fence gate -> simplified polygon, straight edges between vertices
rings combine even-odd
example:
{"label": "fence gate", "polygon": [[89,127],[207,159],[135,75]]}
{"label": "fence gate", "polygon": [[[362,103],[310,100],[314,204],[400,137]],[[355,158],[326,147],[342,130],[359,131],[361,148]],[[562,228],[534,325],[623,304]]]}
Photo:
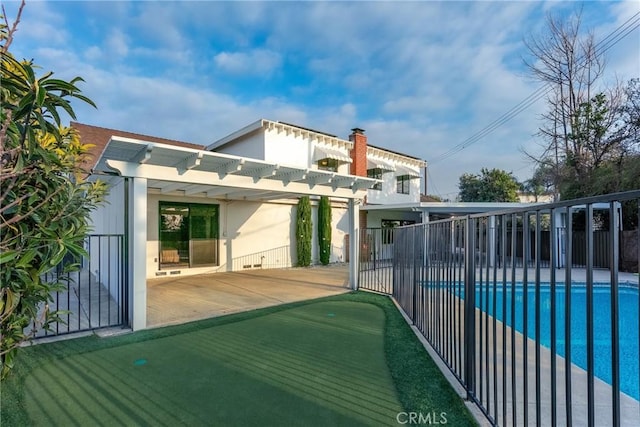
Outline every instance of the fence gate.
{"label": "fence gate", "polygon": [[[51,325],[51,330],[38,329],[35,335],[36,338],[124,325],[128,325],[128,291],[125,258],[125,241],[122,234],[88,235],[84,245],[88,255],[79,261],[81,268],[74,272],[63,272],[64,263],[43,278],[48,281],[58,281],[64,288],[52,294],[52,299],[47,306],[50,312],[59,311],[59,321]],[[65,262],[75,262],[69,259]]]}

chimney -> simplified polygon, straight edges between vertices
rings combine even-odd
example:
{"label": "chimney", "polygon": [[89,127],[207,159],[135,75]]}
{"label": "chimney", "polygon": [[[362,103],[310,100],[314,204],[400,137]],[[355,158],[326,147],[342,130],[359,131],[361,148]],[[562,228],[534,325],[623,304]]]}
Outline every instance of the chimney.
{"label": "chimney", "polygon": [[349,174],[359,176],[367,177],[367,136],[364,134],[365,130],[358,128],[353,128],[349,140],[354,143],[350,155],[352,161]]}

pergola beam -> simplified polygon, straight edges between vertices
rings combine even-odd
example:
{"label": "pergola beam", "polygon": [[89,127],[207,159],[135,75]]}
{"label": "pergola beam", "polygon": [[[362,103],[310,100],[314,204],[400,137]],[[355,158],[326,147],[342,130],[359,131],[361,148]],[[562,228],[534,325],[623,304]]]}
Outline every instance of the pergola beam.
{"label": "pergola beam", "polygon": [[185,187],[185,183],[181,182],[167,182],[166,185],[165,185],[160,188],[160,193],[165,194],[181,189]]}
{"label": "pergola beam", "polygon": [[186,187],[184,191],[184,195],[193,195],[195,194],[207,192],[209,188],[209,186],[205,185],[191,185],[187,187]]}
{"label": "pergola beam", "polygon": [[152,153],[153,149],[153,144],[148,144],[144,146],[133,156],[132,161],[136,163],[143,164],[148,162],[151,158]]}
{"label": "pergola beam", "polygon": [[256,182],[264,178],[276,175],[277,171],[280,169],[280,165],[269,165],[257,169],[251,170],[250,173],[254,180]]}
{"label": "pergola beam", "polygon": [[191,155],[187,157],[178,164],[178,168],[184,170],[184,171],[192,169],[198,167],[201,163],[204,153],[201,151]]}
{"label": "pergola beam", "polygon": [[220,179],[222,179],[226,176],[233,173],[240,171],[245,163],[245,159],[233,159],[228,162],[224,163],[220,166],[217,171],[219,175]]}
{"label": "pergola beam", "polygon": [[355,198],[364,198],[367,192],[360,190],[354,193],[350,188],[335,188],[325,185],[314,185],[321,181],[330,181],[336,174],[318,175],[310,179],[317,180],[312,187],[307,181],[297,182],[291,182],[286,185],[281,181],[273,179],[265,179],[255,182],[251,176],[228,174],[221,178],[215,173],[194,168],[180,173],[178,169],[174,167],[157,165],[141,164],[109,159],[105,162],[109,168],[119,172],[121,176],[140,177],[156,180],[175,181],[185,187],[190,184],[198,184],[208,186],[223,186],[230,189],[225,193],[233,193],[233,188],[246,190],[251,189],[284,193],[291,193],[299,195],[311,195],[339,197],[348,199]]}

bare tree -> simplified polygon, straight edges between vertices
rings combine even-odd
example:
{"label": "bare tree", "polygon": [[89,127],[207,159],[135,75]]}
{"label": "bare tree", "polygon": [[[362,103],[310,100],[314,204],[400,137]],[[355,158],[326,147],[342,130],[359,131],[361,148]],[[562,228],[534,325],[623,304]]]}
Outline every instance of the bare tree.
{"label": "bare tree", "polygon": [[[530,57],[524,61],[532,76],[549,88],[547,98],[548,110],[540,117],[543,123],[538,134],[543,137],[542,154],[525,153],[553,176],[555,197],[559,196],[561,184],[568,182],[587,182],[593,171],[604,161],[612,159],[624,151],[622,147],[624,141],[617,129],[620,107],[624,101],[619,84],[608,90],[598,87],[597,82],[604,72],[605,62],[603,52],[599,50],[593,33],[581,31],[581,13],[578,12],[568,19],[563,20],[548,14],[547,21],[547,31],[543,34],[525,41]],[[571,196],[585,195],[569,192]]]}

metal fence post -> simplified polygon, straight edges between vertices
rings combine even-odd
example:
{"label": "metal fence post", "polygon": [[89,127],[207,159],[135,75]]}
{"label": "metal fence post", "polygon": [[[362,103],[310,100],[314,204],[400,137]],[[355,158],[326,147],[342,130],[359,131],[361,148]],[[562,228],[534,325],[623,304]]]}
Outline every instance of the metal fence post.
{"label": "metal fence post", "polygon": [[465,370],[464,377],[468,400],[473,400],[475,396],[475,288],[475,220],[467,216],[464,220],[466,237],[464,251],[465,277],[464,311],[465,315],[464,328],[465,350]]}

